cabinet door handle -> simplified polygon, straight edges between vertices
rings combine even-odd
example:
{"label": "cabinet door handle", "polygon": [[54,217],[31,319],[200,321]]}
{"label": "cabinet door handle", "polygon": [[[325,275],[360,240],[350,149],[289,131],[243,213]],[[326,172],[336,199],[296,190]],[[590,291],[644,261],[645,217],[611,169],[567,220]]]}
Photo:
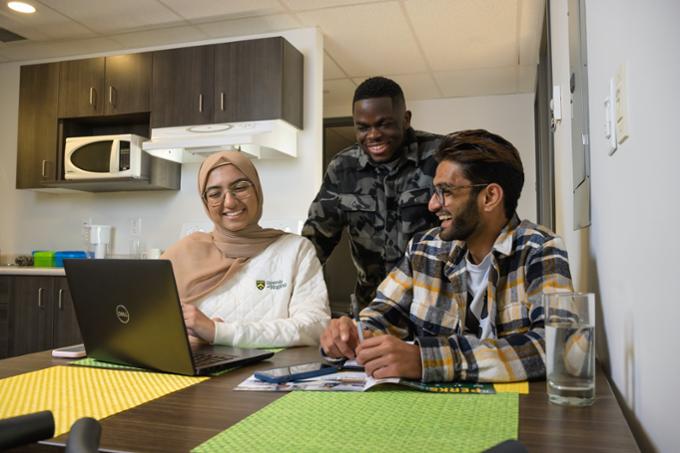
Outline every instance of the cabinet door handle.
{"label": "cabinet door handle", "polygon": [[109,89],[109,102],[112,106],[113,104],[113,88],[110,84]]}
{"label": "cabinet door handle", "polygon": [[41,175],[42,177],[46,177],[46,165],[47,161],[46,160],[42,160]]}
{"label": "cabinet door handle", "polygon": [[223,111],[225,110],[225,94],[226,93],[222,92],[220,94],[220,110]]}
{"label": "cabinet door handle", "polygon": [[61,310],[63,309],[63,294],[64,290],[63,289],[59,289],[58,292],[58,309]]}
{"label": "cabinet door handle", "polygon": [[45,305],[44,306],[43,295],[44,288],[39,288],[38,291],[38,307],[41,309],[43,309]]}
{"label": "cabinet door handle", "polygon": [[90,87],[89,92],[89,103],[95,110],[96,108],[96,89],[95,91],[94,87]]}
{"label": "cabinet door handle", "polygon": [[203,95],[201,94],[199,94],[198,103],[198,110],[201,114],[203,111]]}

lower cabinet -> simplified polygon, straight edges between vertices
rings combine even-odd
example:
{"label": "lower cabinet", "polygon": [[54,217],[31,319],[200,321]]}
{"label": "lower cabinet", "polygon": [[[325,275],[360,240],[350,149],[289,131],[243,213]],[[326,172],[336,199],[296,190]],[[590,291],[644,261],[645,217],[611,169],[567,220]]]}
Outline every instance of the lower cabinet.
{"label": "lower cabinet", "polygon": [[0,359],[9,356],[9,311],[10,289],[10,283],[13,277],[5,276],[0,276]]}
{"label": "lower cabinet", "polygon": [[[0,313],[2,313],[2,298],[5,293],[8,304],[7,331],[7,353],[9,357],[82,342],[67,282],[65,277],[35,276],[14,276],[0,278]],[[2,341],[0,337],[0,354],[2,351]]]}

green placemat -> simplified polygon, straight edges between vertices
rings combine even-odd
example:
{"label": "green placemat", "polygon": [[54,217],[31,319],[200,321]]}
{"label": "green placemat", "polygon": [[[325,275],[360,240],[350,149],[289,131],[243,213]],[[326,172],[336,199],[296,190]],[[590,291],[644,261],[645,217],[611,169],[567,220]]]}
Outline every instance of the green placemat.
{"label": "green placemat", "polygon": [[[116,364],[97,360],[97,359],[87,357],[82,359],[76,360],[69,362],[69,365],[84,366],[88,367],[112,369],[140,371],[154,371],[132,366]],[[211,373],[207,375],[214,377],[220,376],[239,367],[231,367]],[[279,349],[269,348],[264,350],[266,350],[277,353],[285,349],[286,348],[277,348]]]}
{"label": "green placemat", "polygon": [[518,395],[514,393],[490,395],[435,394],[410,391],[378,391],[363,393],[326,392],[293,392],[279,399],[195,448],[192,452],[203,453],[230,451],[295,452],[341,451],[354,452],[361,451],[372,452],[381,451],[398,452],[429,451],[479,452],[508,439],[516,439],[518,428]]}
{"label": "green placemat", "polygon": [[69,365],[83,366],[90,367],[98,368],[115,369],[123,370],[146,371],[151,371],[149,370],[132,366],[123,365],[100,361],[96,359],[87,357],[69,362]]}

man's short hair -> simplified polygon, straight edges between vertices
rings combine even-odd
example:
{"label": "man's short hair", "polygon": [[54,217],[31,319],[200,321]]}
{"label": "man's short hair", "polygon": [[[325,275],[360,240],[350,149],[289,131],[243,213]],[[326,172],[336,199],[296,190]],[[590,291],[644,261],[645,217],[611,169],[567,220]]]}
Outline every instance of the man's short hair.
{"label": "man's short hair", "polygon": [[369,78],[364,81],[356,88],[352,103],[354,107],[354,103],[360,100],[375,98],[387,97],[391,98],[393,102],[393,106],[400,105],[405,105],[405,100],[403,92],[400,86],[392,80],[381,76],[378,76]]}
{"label": "man's short hair", "polygon": [[436,159],[440,162],[444,160],[455,162],[461,166],[464,176],[474,184],[498,183],[502,188],[504,193],[504,209],[507,218],[511,218],[517,207],[518,200],[524,183],[524,173],[520,156],[516,148],[508,141],[502,137],[482,129],[467,130],[451,133],[443,139],[436,153]]}

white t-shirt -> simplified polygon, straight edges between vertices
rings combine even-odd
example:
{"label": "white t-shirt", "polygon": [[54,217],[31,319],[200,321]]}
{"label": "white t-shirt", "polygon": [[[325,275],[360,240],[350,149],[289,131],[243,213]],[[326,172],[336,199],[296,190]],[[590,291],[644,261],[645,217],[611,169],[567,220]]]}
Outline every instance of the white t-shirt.
{"label": "white t-shirt", "polygon": [[221,318],[224,322],[216,322],[214,343],[245,347],[284,347],[300,345],[317,345],[321,334],[331,318],[327,291],[321,266],[313,246],[309,240],[298,235],[286,234],[279,238],[258,255],[250,259],[242,268],[220,287],[194,304],[209,318]]}
{"label": "white t-shirt", "polygon": [[493,336],[491,328],[489,315],[484,309],[487,302],[486,297],[486,292],[488,284],[488,276],[491,263],[491,253],[488,254],[479,265],[474,264],[470,261],[469,250],[466,256],[467,286],[472,300],[469,305],[470,311],[477,319],[479,323],[480,331],[479,338],[482,340]]}

